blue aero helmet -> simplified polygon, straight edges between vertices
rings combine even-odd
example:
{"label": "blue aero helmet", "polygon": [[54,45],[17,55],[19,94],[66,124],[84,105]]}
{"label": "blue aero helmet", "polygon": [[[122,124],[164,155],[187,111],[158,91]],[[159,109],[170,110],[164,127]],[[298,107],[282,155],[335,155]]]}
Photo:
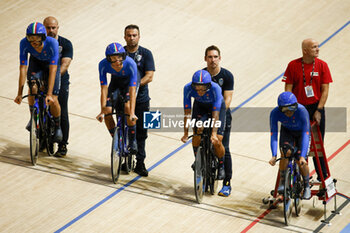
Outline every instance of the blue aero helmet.
{"label": "blue aero helmet", "polygon": [[211,76],[209,72],[205,70],[199,70],[195,72],[192,78],[192,83],[191,85],[194,90],[196,85],[201,85],[206,87],[206,90],[209,90],[211,87]]}
{"label": "blue aero helmet", "polygon": [[126,52],[124,48],[121,44],[115,42],[108,45],[105,52],[106,58],[108,62],[112,62],[110,57],[112,56],[119,55],[125,60],[126,56]]}
{"label": "blue aero helmet", "polygon": [[33,22],[35,23],[31,23],[27,28],[26,33],[26,37],[29,42],[28,37],[29,36],[36,35],[41,36],[42,41],[45,41],[47,36],[46,29],[44,25],[38,22]]}
{"label": "blue aero helmet", "polygon": [[284,92],[280,94],[278,98],[278,107],[281,112],[285,112],[289,110],[290,111],[294,112],[297,110],[298,106],[297,99],[295,95],[293,93],[289,92]]}

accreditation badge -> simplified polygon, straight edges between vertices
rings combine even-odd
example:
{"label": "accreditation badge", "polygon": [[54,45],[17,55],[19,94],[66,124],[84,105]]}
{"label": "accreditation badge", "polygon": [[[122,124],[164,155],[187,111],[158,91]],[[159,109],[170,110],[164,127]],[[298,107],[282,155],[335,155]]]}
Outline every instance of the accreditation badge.
{"label": "accreditation badge", "polygon": [[313,97],[314,97],[314,94],[313,89],[311,85],[307,85],[309,86],[305,86],[305,91],[306,95],[308,98]]}

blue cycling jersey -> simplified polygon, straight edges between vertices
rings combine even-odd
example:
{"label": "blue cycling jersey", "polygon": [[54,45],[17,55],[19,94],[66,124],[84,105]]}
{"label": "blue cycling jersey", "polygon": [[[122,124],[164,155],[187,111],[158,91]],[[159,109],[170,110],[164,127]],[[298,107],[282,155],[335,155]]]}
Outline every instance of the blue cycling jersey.
{"label": "blue cycling jersey", "polygon": [[221,92],[222,92],[220,87],[217,83],[213,82],[211,82],[211,87],[203,96],[199,96],[197,92],[191,86],[192,82],[190,82],[184,86],[184,98],[183,102],[184,106],[184,109],[191,109],[191,97],[192,97],[197,101],[203,103],[212,104],[212,111],[220,111],[223,98]]}
{"label": "blue cycling jersey", "polygon": [[58,65],[59,63],[59,47],[58,42],[55,38],[49,37],[48,36],[44,42],[43,40],[43,48],[41,52],[42,53],[37,52],[31,45],[26,38],[23,38],[20,43],[20,64],[23,65],[27,65],[28,61],[28,53],[30,54],[39,60],[49,62],[50,65]]}
{"label": "blue cycling jersey", "polygon": [[278,121],[286,128],[292,131],[296,131],[300,132],[302,138],[301,143],[301,149],[300,147],[302,157],[306,158],[308,151],[310,139],[310,124],[309,115],[306,109],[302,104],[298,104],[298,108],[291,117],[287,117],[285,114],[280,111],[278,107],[274,108],[271,112],[270,117],[271,144],[272,156],[277,157],[277,147],[278,125]]}
{"label": "blue cycling jersey", "polygon": [[112,67],[110,62],[108,62],[106,58],[100,61],[99,65],[100,85],[107,85],[107,73],[109,73],[115,77],[113,78],[118,78],[125,79],[129,78],[130,79],[129,84],[129,86],[137,86],[137,66],[133,59],[132,59],[128,56],[126,56],[126,58],[123,62],[123,66],[121,70],[118,72],[114,69]]}

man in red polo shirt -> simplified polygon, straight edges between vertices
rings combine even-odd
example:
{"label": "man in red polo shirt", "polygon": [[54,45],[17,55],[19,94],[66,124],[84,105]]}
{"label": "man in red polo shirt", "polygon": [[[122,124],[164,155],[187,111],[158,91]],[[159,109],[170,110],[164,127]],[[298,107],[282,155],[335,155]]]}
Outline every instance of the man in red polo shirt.
{"label": "man in red polo shirt", "polygon": [[[298,102],[299,103],[305,106],[309,113],[310,119],[316,121],[320,126],[322,137],[324,140],[325,128],[325,112],[324,108],[327,100],[329,89],[329,83],[333,82],[327,63],[322,60],[317,58],[319,54],[319,43],[313,39],[305,39],[302,43],[302,50],[303,56],[290,62],[284,74],[282,82],[285,82],[285,91],[293,92],[297,98]],[[320,159],[323,176],[327,177],[327,171],[322,157]],[[319,181],[320,177],[315,158],[313,158]]]}

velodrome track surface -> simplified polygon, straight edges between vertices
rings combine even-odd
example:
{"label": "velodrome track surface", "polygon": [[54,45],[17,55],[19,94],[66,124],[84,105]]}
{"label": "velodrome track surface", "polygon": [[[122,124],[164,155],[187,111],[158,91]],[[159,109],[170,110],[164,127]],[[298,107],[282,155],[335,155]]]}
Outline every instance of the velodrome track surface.
{"label": "velodrome track surface", "polygon": [[[156,1],[38,1],[4,1],[0,2],[0,36],[0,71],[3,77],[0,81],[0,178],[0,232],[232,232],[313,232],[339,232],[349,224],[350,214],[349,204],[341,196],[337,199],[342,215],[333,218],[331,227],[322,225],[323,209],[322,202],[304,201],[301,217],[294,217],[291,227],[284,227],[281,207],[266,214],[267,207],[260,200],[267,196],[274,185],[277,168],[267,164],[270,157],[268,132],[250,133],[232,132],[230,144],[234,171],[232,182],[233,191],[230,197],[204,196],[204,204],[196,205],[193,190],[193,175],[190,166],[193,160],[191,146],[180,142],[181,133],[165,133],[152,131],[147,142],[147,153],[146,166],[150,171],[149,177],[141,178],[134,174],[121,176],[120,182],[116,186],[111,182],[109,161],[110,139],[104,125],[97,122],[94,117],[99,113],[99,88],[97,64],[103,58],[106,45],[114,41],[123,42],[123,28],[130,23],[139,24],[141,31],[140,44],[152,50],[156,65],[154,80],[150,85],[151,105],[155,107],[182,107],[182,86],[188,82],[195,71],[205,66],[203,58],[205,48],[213,43],[222,50],[222,66],[231,70],[235,77],[235,88],[232,104],[234,125],[243,119],[235,119],[236,109],[248,107],[275,107],[277,97],[284,87],[280,80],[280,76],[290,60],[301,56],[300,42],[311,36],[321,43],[320,58],[328,62],[334,81],[331,85],[327,106],[349,108],[350,99],[348,95],[350,58],[350,28],[349,23],[350,1],[281,1],[273,0],[266,3],[259,1]],[[17,105],[12,101],[17,93],[18,75],[18,55],[19,41],[24,36],[27,25],[34,21],[41,21],[50,14],[59,19],[61,35],[70,39],[74,46],[74,58],[69,69],[71,76],[69,107],[71,126],[68,157],[60,159],[40,154],[38,165],[34,167],[30,164],[28,134],[24,128],[29,117],[27,104]],[[333,177],[338,179],[337,187],[339,192],[350,195],[350,183],[349,174],[350,134],[348,125],[345,132],[327,132],[325,140],[326,153],[331,159],[329,163]],[[329,216],[334,204],[331,200],[327,206]]]}

